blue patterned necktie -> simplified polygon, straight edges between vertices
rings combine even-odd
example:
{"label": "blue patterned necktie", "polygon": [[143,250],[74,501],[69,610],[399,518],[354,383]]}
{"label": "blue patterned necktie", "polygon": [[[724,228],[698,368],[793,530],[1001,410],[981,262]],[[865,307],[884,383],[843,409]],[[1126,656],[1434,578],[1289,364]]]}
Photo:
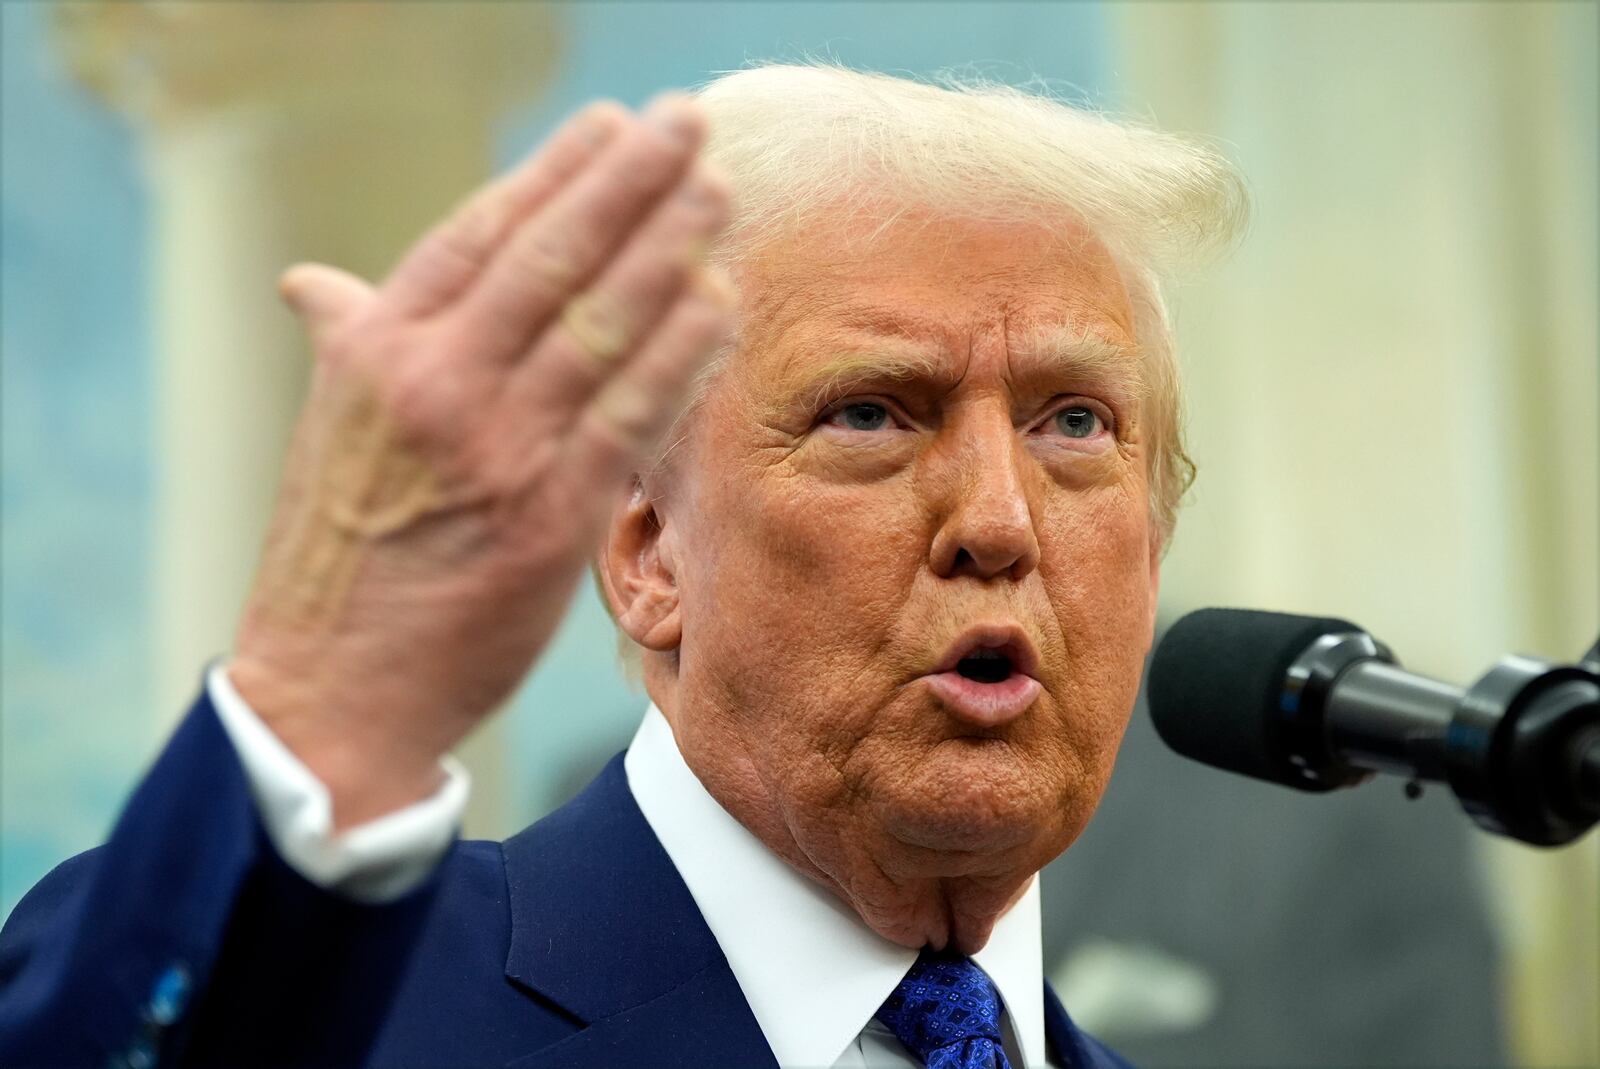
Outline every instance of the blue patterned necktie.
{"label": "blue patterned necktie", "polygon": [[876,1015],[929,1069],[1012,1069],[1001,1046],[999,993],[979,967],[967,958],[925,950]]}

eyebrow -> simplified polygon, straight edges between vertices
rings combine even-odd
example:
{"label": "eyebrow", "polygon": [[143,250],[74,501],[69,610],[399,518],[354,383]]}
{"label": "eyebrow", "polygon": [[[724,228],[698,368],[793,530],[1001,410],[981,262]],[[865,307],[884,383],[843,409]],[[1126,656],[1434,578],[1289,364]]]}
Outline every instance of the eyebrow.
{"label": "eyebrow", "polygon": [[945,370],[938,359],[923,348],[891,343],[837,355],[819,365],[808,367],[790,378],[795,388],[790,392],[802,395],[807,405],[814,407],[825,396],[845,389],[878,382],[899,382],[936,378]]}
{"label": "eyebrow", "polygon": [[[1132,403],[1142,399],[1147,389],[1140,349],[1114,343],[1088,330],[1059,324],[1045,324],[1026,329],[1011,347],[1033,377],[1043,372],[1052,377],[1093,386]],[[790,396],[800,395],[812,407],[827,395],[858,384],[934,379],[949,375],[949,365],[930,349],[930,342],[917,340],[910,332],[895,331],[870,340],[839,342],[840,354],[788,376]]]}
{"label": "eyebrow", "polygon": [[1118,344],[1084,328],[1072,328],[1059,324],[1044,324],[1027,329],[1015,345],[1015,352],[1071,380],[1088,382],[1114,392],[1131,401],[1142,400],[1148,387],[1142,351],[1139,347]]}

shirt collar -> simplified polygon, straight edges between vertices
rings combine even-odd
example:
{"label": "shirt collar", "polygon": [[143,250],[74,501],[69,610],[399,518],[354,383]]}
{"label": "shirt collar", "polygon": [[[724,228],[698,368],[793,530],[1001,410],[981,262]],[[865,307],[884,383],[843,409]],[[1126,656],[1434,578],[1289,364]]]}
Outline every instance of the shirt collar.
{"label": "shirt collar", "polygon": [[[626,755],[624,764],[630,788],[643,814],[684,881],[723,952],[780,1066],[832,1066],[862,1031],[917,958],[917,952],[891,943],[870,930],[843,901],[789,866],[720,806],[685,763],[666,719],[652,703]],[[1037,876],[1020,899],[996,924],[988,944],[973,959],[996,984],[1027,1065],[1045,1065],[1041,931]]]}

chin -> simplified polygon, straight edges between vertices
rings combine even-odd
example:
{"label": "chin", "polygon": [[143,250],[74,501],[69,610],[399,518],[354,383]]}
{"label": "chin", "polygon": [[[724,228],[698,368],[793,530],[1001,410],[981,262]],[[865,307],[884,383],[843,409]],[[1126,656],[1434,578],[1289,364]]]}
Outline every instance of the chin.
{"label": "chin", "polygon": [[1046,839],[1059,834],[1063,815],[1050,775],[1021,758],[1012,745],[996,739],[960,739],[944,742],[911,776],[896,783],[893,793],[877,797],[882,827],[894,839],[910,847],[946,854],[991,856],[1030,852]]}

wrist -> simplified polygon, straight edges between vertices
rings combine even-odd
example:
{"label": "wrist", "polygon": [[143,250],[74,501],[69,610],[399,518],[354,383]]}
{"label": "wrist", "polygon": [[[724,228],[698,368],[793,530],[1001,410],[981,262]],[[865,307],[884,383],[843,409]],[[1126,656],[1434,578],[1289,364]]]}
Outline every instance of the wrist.
{"label": "wrist", "polygon": [[240,655],[225,670],[234,689],[267,728],[329,791],[335,833],[429,798],[446,779],[439,761],[449,746],[398,729],[377,702],[344,686],[325,686],[314,673],[294,675],[263,661]]}

